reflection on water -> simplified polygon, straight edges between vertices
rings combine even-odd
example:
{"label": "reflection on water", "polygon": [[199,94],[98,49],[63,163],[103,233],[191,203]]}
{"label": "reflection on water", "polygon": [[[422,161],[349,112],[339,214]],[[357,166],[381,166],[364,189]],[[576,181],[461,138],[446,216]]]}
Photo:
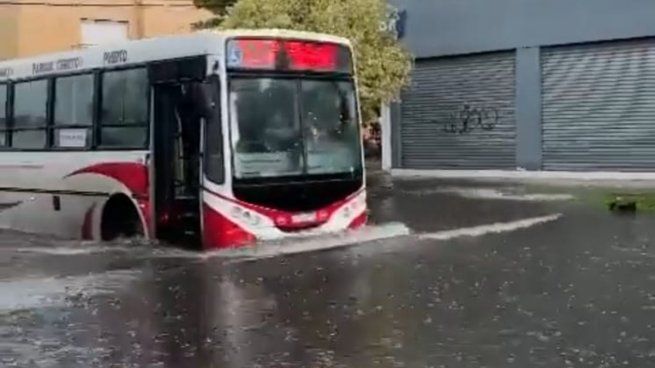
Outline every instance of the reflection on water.
{"label": "reflection on water", "polygon": [[[298,357],[298,342],[307,340],[304,334],[319,332],[328,336],[335,333],[318,321],[300,330],[289,323],[294,316],[292,299],[306,302],[310,295],[319,304],[327,294],[321,283],[337,276],[322,265],[307,271],[297,269],[285,276],[290,270],[288,255],[362,244],[409,234],[401,223],[370,227],[356,233],[266,244],[245,250],[199,253],[170,248],[153,247],[145,243],[94,244],[74,242],[58,243],[53,247],[26,244],[1,250],[16,260],[41,271],[0,279],[0,324],[3,338],[0,347],[3,363],[22,367],[29,362],[35,362],[37,366],[68,367],[115,363],[138,366],[157,364],[174,367],[214,362],[222,367],[267,366],[272,362],[310,362],[315,366],[335,367],[335,352],[311,346]],[[301,280],[302,284],[283,292],[278,283]],[[347,280],[338,290],[349,295],[347,284],[359,285],[362,291],[364,283]],[[252,263],[243,270],[235,268],[240,262],[256,260],[267,263]],[[304,288],[311,291],[309,296],[290,295],[291,290],[299,295]],[[55,274],[46,276],[41,274],[48,264]],[[300,314],[300,323],[308,323],[308,311]],[[82,274],[71,275],[65,264],[70,265]],[[292,358],[287,350],[297,351]]]}
{"label": "reflection on water", "polygon": [[122,253],[129,252],[140,258],[189,258],[200,259],[227,258],[243,260],[251,260],[269,258],[286,255],[335,249],[372,241],[408,235],[411,231],[403,223],[388,223],[386,224],[367,226],[360,230],[302,238],[293,238],[274,241],[265,241],[251,247],[204,252],[188,251],[181,249],[161,246],[155,247],[144,241],[127,240],[121,243],[107,244],[100,244],[83,242],[79,243],[67,242],[59,246],[29,246],[17,248],[16,252],[49,255],[82,255]]}
{"label": "reflection on water", "polygon": [[78,297],[83,294],[87,296],[96,295],[112,292],[121,288],[130,281],[139,277],[139,271],[131,270],[123,270],[121,271],[113,271],[77,276],[34,278],[25,278],[0,281],[0,313],[39,307],[52,307],[65,305],[70,298]]}

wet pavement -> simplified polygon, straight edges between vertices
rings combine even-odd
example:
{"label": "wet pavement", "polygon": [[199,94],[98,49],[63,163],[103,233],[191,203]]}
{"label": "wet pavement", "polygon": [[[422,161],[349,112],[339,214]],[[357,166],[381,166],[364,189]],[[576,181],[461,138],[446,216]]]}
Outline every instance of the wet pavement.
{"label": "wet pavement", "polygon": [[201,254],[137,243],[101,244],[72,242],[5,232],[0,233],[0,367],[549,367],[655,367],[655,218],[651,215],[612,214],[588,199],[593,189],[543,188],[521,184],[419,180],[393,180],[377,173],[370,178],[372,222],[369,232],[271,245],[257,251],[220,254]]}

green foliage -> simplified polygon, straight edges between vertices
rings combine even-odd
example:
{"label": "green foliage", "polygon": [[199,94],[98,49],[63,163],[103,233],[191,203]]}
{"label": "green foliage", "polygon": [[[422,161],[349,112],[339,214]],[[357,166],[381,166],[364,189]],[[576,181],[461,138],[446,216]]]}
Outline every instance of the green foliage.
{"label": "green foliage", "polygon": [[388,19],[389,10],[386,0],[239,0],[233,7],[229,8],[219,27],[223,29],[246,28],[277,28],[326,33],[340,36],[350,39],[354,46],[356,61],[359,90],[362,101],[363,121],[369,122],[375,119],[380,103],[391,101],[408,82],[412,64],[412,57],[396,40],[394,36],[382,27]]}
{"label": "green foliage", "polygon": [[216,14],[225,14],[226,10],[238,0],[193,0],[195,6],[197,7],[204,8]]}
{"label": "green foliage", "polygon": [[613,193],[605,194],[604,201],[605,206],[611,210],[620,211],[628,209],[635,211],[652,213],[655,212],[655,193],[649,192],[634,192],[632,193]]}
{"label": "green foliage", "polygon": [[216,14],[216,17],[212,18],[208,20],[199,22],[194,24],[194,28],[214,28],[219,26],[223,19],[226,13],[228,8],[235,4],[237,0],[193,0],[195,6],[197,7],[206,9]]}

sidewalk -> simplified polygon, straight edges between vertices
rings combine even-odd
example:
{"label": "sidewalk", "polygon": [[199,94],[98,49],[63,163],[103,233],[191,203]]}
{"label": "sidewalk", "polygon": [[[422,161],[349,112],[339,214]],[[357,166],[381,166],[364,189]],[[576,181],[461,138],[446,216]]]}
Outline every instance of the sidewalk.
{"label": "sidewalk", "polygon": [[442,179],[461,179],[490,182],[510,182],[564,186],[588,186],[634,188],[655,188],[655,172],[591,172],[547,171],[471,170],[426,170],[404,169],[392,169],[391,174],[394,178],[405,179],[421,179],[425,178]]}

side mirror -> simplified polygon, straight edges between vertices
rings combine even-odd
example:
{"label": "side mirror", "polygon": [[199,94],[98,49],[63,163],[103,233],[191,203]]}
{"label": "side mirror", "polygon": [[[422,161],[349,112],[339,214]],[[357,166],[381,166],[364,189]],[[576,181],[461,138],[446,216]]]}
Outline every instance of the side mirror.
{"label": "side mirror", "polygon": [[209,119],[215,116],[218,111],[218,107],[220,104],[220,85],[218,77],[214,75],[204,82],[198,82],[193,85],[193,97],[195,108],[198,114],[205,119]]}

